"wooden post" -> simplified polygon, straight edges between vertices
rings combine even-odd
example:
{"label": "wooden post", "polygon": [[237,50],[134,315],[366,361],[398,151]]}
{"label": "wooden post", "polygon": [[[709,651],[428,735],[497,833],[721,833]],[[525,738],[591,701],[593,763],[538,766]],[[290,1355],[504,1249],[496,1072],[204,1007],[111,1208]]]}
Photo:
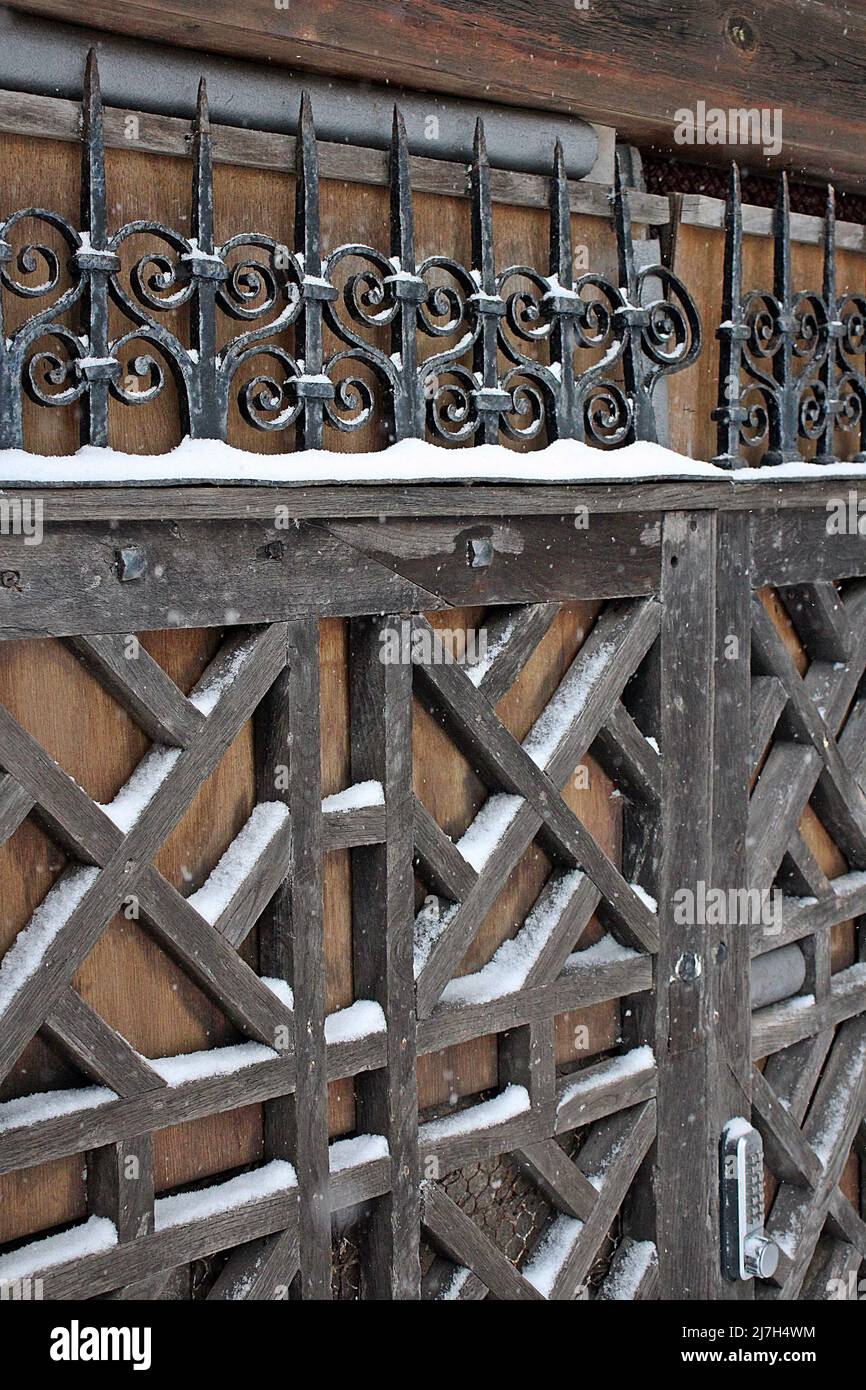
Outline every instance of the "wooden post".
{"label": "wooden post", "polygon": [[373,1204],[365,1226],[365,1295],[375,1299],[420,1299],[419,1228],[420,1221],[416,1065],[416,1022],[413,962],[413,906],[412,666],[399,659],[385,661],[381,633],[390,627],[400,631],[401,618],[384,616],[351,623],[351,760],[353,781],[381,781],[386,804],[386,843],[354,849],[352,856],[353,900],[353,959],[355,996],[379,1002],[388,1021],[385,1067],[356,1078],[357,1130],[385,1135],[389,1143],[391,1190]]}
{"label": "wooden post", "polygon": [[[320,684],[319,623],[315,618],[287,625],[287,662],[257,714],[258,800],[284,800],[290,808],[292,843],[291,872],[274,897],[262,921],[260,948],[262,975],[291,982],[294,999],[294,1040],[297,1080],[295,1094],[269,1101],[265,1107],[265,1149],[267,1158],[286,1158],[296,1166],[299,1189],[298,1247],[301,1297],[319,1300],[331,1297],[331,1218],[329,1204],[328,1102],[324,1029],[325,1011],[325,974],[321,853]],[[294,1252],[287,1246],[285,1269],[295,1269]],[[274,1040],[278,1050],[283,1050],[283,1039]]]}
{"label": "wooden post", "polygon": [[719,1226],[719,1143],[723,1125],[736,1114],[749,1119],[749,924],[713,925],[702,919],[701,890],[735,888],[743,882],[748,781],[749,653],[748,621],[750,593],[747,563],[743,563],[748,534],[740,518],[703,513],[669,513],[663,527],[660,691],[662,770],[662,834],[658,908],[661,943],[657,966],[656,1049],[659,1076],[656,1206],[661,1298],[716,1299],[749,1297],[752,1285],[728,1283],[721,1274]]}

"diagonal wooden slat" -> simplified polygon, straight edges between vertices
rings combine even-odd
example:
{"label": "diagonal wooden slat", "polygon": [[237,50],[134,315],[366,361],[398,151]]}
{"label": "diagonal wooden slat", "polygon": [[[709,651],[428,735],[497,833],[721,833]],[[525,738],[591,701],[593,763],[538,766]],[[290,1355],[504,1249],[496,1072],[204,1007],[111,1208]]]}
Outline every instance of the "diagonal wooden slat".
{"label": "diagonal wooden slat", "polygon": [[809,695],[777,630],[760,599],[753,600],[752,640],[759,657],[781,681],[788,699],[787,716],[799,738],[810,741],[822,763],[814,796],[819,814],[851,862],[859,866],[866,864],[866,797],[843,760],[835,743],[835,730],[830,727]]}
{"label": "diagonal wooden slat", "polygon": [[521,1301],[538,1301],[544,1296],[521,1275],[509,1261],[436,1183],[429,1183],[422,1190],[422,1222],[438,1245],[456,1262],[469,1268],[487,1287],[496,1298]]}
{"label": "diagonal wooden slat", "polygon": [[775,676],[754,676],[751,681],[750,701],[751,709],[751,771],[755,774],[767,748],[775,728],[787,702],[787,697],[781,681]]}
{"label": "diagonal wooden slat", "polygon": [[571,1217],[584,1221],[590,1217],[599,1200],[599,1193],[582,1171],[566,1154],[555,1140],[547,1139],[534,1144],[525,1145],[515,1153],[515,1158],[532,1176],[535,1182],[550,1202]]}
{"label": "diagonal wooden slat", "polygon": [[773,1279],[777,1289],[765,1288],[764,1296],[790,1300],[798,1297],[827,1217],[829,1205],[840,1178],[857,1129],[866,1107],[866,1014],[842,1025],[838,1031],[803,1130],[803,1138],[818,1156],[823,1171],[814,1189],[804,1189],[787,1182],[781,1185],[774,1201],[767,1226],[768,1232],[776,1238],[788,1260]]}
{"label": "diagonal wooden slat", "polygon": [[779,865],[796,830],[820,774],[821,760],[814,749],[793,743],[776,742],[771,749],[749,804],[747,844],[748,848],[747,886],[763,891],[771,886]]}
{"label": "diagonal wooden slat", "polygon": [[15,778],[3,772],[0,776],[0,845],[4,844],[12,836],[34,807],[34,801],[26,789],[17,782]]}
{"label": "diagonal wooden slat", "polygon": [[833,1041],[833,1030],[828,1028],[817,1034],[776,1053],[768,1059],[763,1072],[764,1079],[797,1124],[801,1126]]}
{"label": "diagonal wooden slat", "polygon": [[459,850],[441,828],[423,804],[415,796],[413,806],[415,845],[415,852],[425,877],[434,889],[453,901],[460,901],[469,895],[477,880],[478,874],[463,857]]}
{"label": "diagonal wooden slat", "polygon": [[297,1229],[293,1226],[282,1232],[272,1234],[238,1247],[233,1251],[207,1295],[208,1301],[250,1301],[283,1300],[288,1299],[288,1290],[298,1271],[300,1262]]}
{"label": "diagonal wooden slat", "polygon": [[209,720],[193,746],[177,754],[174,764],[125,837],[102,809],[96,806],[4,709],[0,707],[0,761],[29,789],[52,824],[79,848],[81,856],[102,868],[51,937],[37,969],[18,982],[4,1012],[0,1056],[0,1075],[5,1075],[26,1043],[34,1035],[123,900],[137,891],[148,919],[172,945],[174,953],[200,982],[207,982],[237,1022],[261,1041],[272,1041],[276,1014],[288,1014],[249,968],[152,867],[149,861],[184,813],[203,781],[210,775],[284,663],[285,655],[281,624],[234,644],[231,681],[219,679]]}
{"label": "diagonal wooden slat", "polygon": [[849,1241],[856,1250],[861,1260],[866,1260],[866,1221],[857,1213],[848,1197],[837,1186],[830,1195],[828,1206],[828,1215],[830,1227],[838,1231],[840,1235]]}
{"label": "diagonal wooden slat", "polygon": [[68,1053],[85,1074],[117,1091],[119,1095],[129,1096],[164,1087],[166,1082],[133,1048],[90,1007],[72,987],[67,987],[43,1026],[50,1039]]}
{"label": "diagonal wooden slat", "polygon": [[560,610],[560,605],[539,603],[491,610],[493,616],[484,617],[487,634],[489,664],[479,677],[476,670],[468,668],[469,677],[494,707],[512,685],[549,630]]}
{"label": "diagonal wooden slat", "polygon": [[786,890],[797,896],[809,896],[822,897],[833,892],[831,885],[799,830],[791,838],[779,876],[785,884]]}
{"label": "diagonal wooden slat", "polygon": [[464,1301],[469,1302],[482,1301],[487,1298],[489,1290],[477,1276],[465,1266],[455,1264],[452,1260],[437,1256],[432,1262],[422,1281],[421,1294],[422,1301]]}
{"label": "diagonal wooden slat", "polygon": [[[490,706],[458,668],[436,663],[437,644],[434,632],[421,620],[415,619],[418,628],[426,632],[433,655],[433,665],[417,665],[420,677],[456,726],[456,732],[491,778],[512,794],[524,796],[538,817],[529,834],[540,832],[553,841],[554,852],[574,867],[582,867],[605,897],[609,909],[630,938],[650,951],[657,946],[657,929],[651,913],[565,803],[547,773],[501,724]],[[630,618],[617,611],[614,619],[621,628],[620,639],[611,650],[623,663],[612,682],[606,648],[597,643],[581,664],[571,667],[585,676],[589,660],[597,662],[606,675],[604,698],[597,696],[598,683],[580,691],[573,719],[565,718],[563,737],[553,740],[557,763],[571,771],[581,752],[575,726],[582,725],[582,737],[592,739],[638,657],[653,640],[657,618],[650,603],[630,610]],[[418,980],[419,1015],[429,1013],[467,948],[514,861],[501,837],[473,892],[436,941]],[[519,855],[528,842],[514,825],[513,838],[520,844]],[[547,757],[546,766],[552,771],[555,758]],[[590,705],[594,722],[587,723]]]}
{"label": "diagonal wooden slat", "polygon": [[838,746],[843,759],[853,775],[862,786],[866,777],[866,699],[861,694],[855,701],[848,715],[838,741]]}
{"label": "diagonal wooden slat", "polygon": [[577,887],[557,914],[555,903],[561,889],[563,875],[554,874],[546,885],[534,909],[546,914],[554,921],[545,942],[527,973],[522,987],[531,988],[557,977],[570,954],[574,951],[600,900],[600,892],[585,874]]}
{"label": "diagonal wooden slat", "polygon": [[137,639],[124,635],[105,634],[65,638],[66,644],[98,678],[103,687],[128,711],[143,730],[156,742],[184,748],[199,734],[205,717],[183,694],[177,686]]}
{"label": "diagonal wooden slat", "polygon": [[264,909],[290,870],[292,855],[291,823],[288,816],[284,823],[267,843],[251,871],[247,873],[213,924],[216,929],[237,951],[255,925]]}
{"label": "diagonal wooden slat", "polygon": [[626,1235],[618,1246],[605,1279],[596,1296],[601,1301],[641,1301],[655,1298],[658,1284],[658,1255],[651,1242],[637,1242]]}
{"label": "diagonal wooden slat", "polygon": [[621,702],[617,701],[613,706],[592,746],[592,752],[621,791],[636,801],[645,801],[658,806],[661,794],[660,755],[643,735]]}
{"label": "diagonal wooden slat", "polygon": [[858,1249],[846,1241],[823,1236],[817,1248],[816,1253],[801,1295],[803,1301],[821,1301],[839,1298],[838,1288],[840,1284],[845,1291],[844,1297],[848,1297],[852,1282],[856,1291],[859,1269],[863,1257]]}
{"label": "diagonal wooden slat", "polygon": [[594,1127],[578,1156],[578,1165],[587,1176],[597,1178],[599,1199],[580,1232],[575,1244],[556,1278],[551,1295],[551,1299],[573,1299],[583,1284],[597,1256],[599,1248],[624,1200],[638,1170],[655,1138],[656,1126],[656,1102],[648,1101],[636,1111],[626,1111],[602,1121]]}
{"label": "diagonal wooden slat", "polygon": [[852,636],[850,620],[835,585],[829,581],[822,580],[780,589],[780,595],[797,632],[810,657],[831,662],[846,661],[851,654]]}
{"label": "diagonal wooden slat", "polygon": [[799,1186],[815,1188],[821,1180],[822,1168],[816,1156],[805,1140],[800,1127],[759,1070],[755,1069],[752,1086],[753,1122],[762,1135],[767,1164],[778,1177]]}

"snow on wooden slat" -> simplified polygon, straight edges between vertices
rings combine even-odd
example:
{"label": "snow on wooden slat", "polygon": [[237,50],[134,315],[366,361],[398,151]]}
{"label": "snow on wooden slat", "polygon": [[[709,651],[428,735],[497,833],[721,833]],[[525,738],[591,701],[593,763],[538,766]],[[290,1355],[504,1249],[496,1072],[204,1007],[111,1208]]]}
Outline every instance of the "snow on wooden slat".
{"label": "snow on wooden slat", "polygon": [[83,866],[64,873],[55,883],[4,956],[0,965],[0,1015],[6,1009],[21,986],[35,974],[52,943],[78,907],[87,892],[99,876],[100,869],[90,866]]}
{"label": "snow on wooden slat", "polygon": [[62,1232],[32,1241],[14,1251],[0,1257],[0,1283],[7,1284],[53,1266],[91,1254],[105,1252],[118,1244],[117,1227],[108,1218],[92,1216],[88,1221]]}
{"label": "snow on wooden slat", "polygon": [[459,1005],[480,1004],[515,993],[522,988],[533,965],[537,961],[561,918],[585,877],[579,869],[563,875],[547,897],[539,900],[516,935],[501,944],[490,961],[478,971],[451,980],[442,994],[442,1005]]}
{"label": "snow on wooden slat", "polygon": [[252,1171],[206,1188],[157,1199],[154,1205],[155,1227],[157,1231],[204,1219],[295,1188],[298,1184],[295,1169],[288,1161],[275,1159]]}
{"label": "snow on wooden slat", "polygon": [[484,1129],[490,1129],[530,1110],[530,1098],[527,1088],[511,1083],[498,1095],[488,1100],[468,1107],[451,1115],[422,1124],[419,1129],[419,1140],[428,1143]]}
{"label": "snow on wooden slat", "polygon": [[256,805],[246,823],[230,844],[202,886],[188,897],[188,901],[206,921],[215,924],[245,881],[254,870],[261,857],[289,818],[289,809],[283,802],[264,802]]}
{"label": "snow on wooden slat", "polygon": [[322,812],[329,813],[355,810],[384,805],[384,791],[380,781],[368,780],[355,784],[322,799]]}

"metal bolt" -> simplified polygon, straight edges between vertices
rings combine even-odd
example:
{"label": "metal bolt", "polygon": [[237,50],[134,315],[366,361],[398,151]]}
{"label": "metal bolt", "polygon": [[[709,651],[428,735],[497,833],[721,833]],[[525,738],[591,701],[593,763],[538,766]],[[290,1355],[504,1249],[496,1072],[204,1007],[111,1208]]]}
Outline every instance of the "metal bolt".
{"label": "metal bolt", "polygon": [[118,577],[121,582],[133,582],[141,579],[148,573],[148,562],[146,552],[142,547],[136,546],[122,547],[117,552]]}
{"label": "metal bolt", "polygon": [[6,589],[20,589],[20,572],[13,570],[0,571],[0,586]]}
{"label": "metal bolt", "polygon": [[494,552],[492,540],[488,537],[473,537],[468,541],[467,554],[467,562],[470,567],[481,568],[489,566],[492,562]]}
{"label": "metal bolt", "polygon": [[675,974],[681,981],[694,981],[702,974],[702,964],[699,956],[692,953],[685,953],[680,957],[675,966]]}

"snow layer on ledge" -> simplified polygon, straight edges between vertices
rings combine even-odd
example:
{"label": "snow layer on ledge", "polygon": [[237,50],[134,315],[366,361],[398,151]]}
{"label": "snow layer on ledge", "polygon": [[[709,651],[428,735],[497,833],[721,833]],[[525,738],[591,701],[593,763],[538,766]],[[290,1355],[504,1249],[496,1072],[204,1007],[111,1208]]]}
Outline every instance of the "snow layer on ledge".
{"label": "snow layer on ledge", "polygon": [[760,468],[740,468],[727,473],[709,463],[693,460],[657,444],[642,441],[608,453],[577,441],[556,440],[539,451],[521,455],[498,444],[449,449],[418,440],[405,440],[377,453],[343,454],[320,450],[271,455],[243,451],[218,441],[186,439],[172,451],[159,455],[127,454],[122,451],[84,446],[71,456],[41,456],[17,449],[0,450],[0,485],[12,483],[45,486],[70,486],[120,484],[269,484],[293,486],[345,483],[349,484],[494,483],[537,483],[626,482],[655,479],[706,479],[763,482],[839,477],[845,479],[866,478],[866,465],[842,463],[824,466],[799,462]]}
{"label": "snow layer on ledge", "polygon": [[526,1088],[511,1083],[498,1095],[488,1100],[468,1107],[451,1115],[425,1123],[419,1128],[419,1138],[424,1144],[483,1129],[490,1129],[530,1110],[530,1098]]}
{"label": "snow layer on ledge", "polygon": [[181,749],[162,745],[155,745],[146,753],[129,778],[121,787],[113,799],[107,803],[97,803],[118,828],[126,834],[130,831],[167,777],[181,755]]}
{"label": "snow layer on ledge", "polygon": [[293,992],[289,982],[278,977],[261,977],[261,981],[290,1011],[294,1011]]}
{"label": "snow layer on ledge", "polygon": [[357,783],[322,799],[322,812],[327,813],[349,811],[375,806],[384,805],[384,792],[381,782],[372,780]]}
{"label": "snow layer on ledge", "polygon": [[383,1135],[363,1134],[336,1141],[329,1146],[329,1170],[331,1174],[345,1171],[390,1156],[387,1140]]}
{"label": "snow layer on ledge", "polygon": [[558,1276],[568,1260],[581,1233],[584,1222],[560,1213],[552,1223],[521,1272],[526,1280],[536,1288],[544,1297],[549,1298],[553,1290]]}
{"label": "snow layer on ledge", "polygon": [[277,1060],[280,1054],[261,1043],[248,1042],[148,1060],[150,1065],[171,1087],[211,1077],[229,1075],[262,1062]]}
{"label": "snow layer on ledge", "polygon": [[263,802],[256,805],[242,829],[232,841],[201,888],[192,893],[187,901],[212,925],[216,923],[270,844],[289,817],[288,807],[282,802]]}
{"label": "snow layer on ledge", "polygon": [[573,870],[554,880],[549,892],[539,897],[516,936],[505,941],[499,946],[491,960],[477,971],[451,980],[442,993],[442,1004],[460,1006],[485,1003],[512,994],[522,988],[531,970],[585,878],[581,870]]}
{"label": "snow layer on ledge", "polygon": [[50,947],[99,876],[100,870],[90,865],[66,871],[58,878],[31,917],[27,926],[20,932],[3,958],[0,967],[0,1015],[4,1012],[20,989],[39,969]]}
{"label": "snow layer on ledge", "polygon": [[91,1254],[103,1252],[117,1246],[117,1229],[109,1219],[92,1216],[84,1223],[57,1234],[35,1240],[0,1258],[0,1282],[8,1283],[49,1268]]}
{"label": "snow layer on ledge", "polygon": [[620,1258],[614,1271],[609,1275],[604,1287],[606,1298],[613,1301],[630,1301],[635,1299],[642,1282],[648,1273],[658,1262],[656,1246],[651,1240],[632,1243]]}
{"label": "snow layer on ledge", "polygon": [[283,1160],[273,1160],[254,1170],[206,1188],[157,1199],[154,1205],[155,1227],[157,1231],[213,1216],[297,1187],[297,1176],[291,1164]]}
{"label": "snow layer on ledge", "polygon": [[328,1015],[325,1020],[324,1030],[326,1042],[330,1044],[346,1043],[386,1031],[386,1020],[383,1010],[377,1002],[369,1000],[357,1000],[351,1005]]}
{"label": "snow layer on ledge", "polygon": [[574,1081],[567,1085],[560,1096],[557,1107],[559,1111],[582,1093],[603,1084],[608,1084],[631,1075],[635,1075],[655,1066],[655,1059],[653,1051],[647,1044],[616,1056],[576,1074]]}
{"label": "snow layer on ledge", "polygon": [[84,1109],[90,1109],[110,1103],[118,1099],[117,1093],[107,1087],[87,1086],[60,1090],[40,1092],[0,1103],[0,1133],[65,1115]]}

